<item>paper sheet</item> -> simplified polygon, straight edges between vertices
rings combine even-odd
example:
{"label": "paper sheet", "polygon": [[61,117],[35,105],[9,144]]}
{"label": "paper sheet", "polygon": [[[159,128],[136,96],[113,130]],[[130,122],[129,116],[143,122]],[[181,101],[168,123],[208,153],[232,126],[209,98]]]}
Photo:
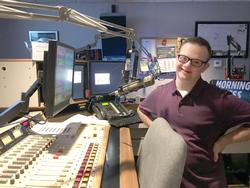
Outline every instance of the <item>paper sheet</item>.
{"label": "paper sheet", "polygon": [[33,42],[31,43],[32,47],[32,60],[35,61],[43,61],[44,59],[44,51],[48,51],[48,43],[44,42]]}
{"label": "paper sheet", "polygon": [[35,124],[37,125],[33,126],[32,131],[44,135],[56,135],[62,133],[66,126],[71,123],[79,123],[89,125],[89,124],[102,125],[109,125],[108,121],[106,120],[99,120],[97,117],[93,116],[87,116],[79,114],[78,114],[71,117],[63,122],[48,122],[44,124]]}

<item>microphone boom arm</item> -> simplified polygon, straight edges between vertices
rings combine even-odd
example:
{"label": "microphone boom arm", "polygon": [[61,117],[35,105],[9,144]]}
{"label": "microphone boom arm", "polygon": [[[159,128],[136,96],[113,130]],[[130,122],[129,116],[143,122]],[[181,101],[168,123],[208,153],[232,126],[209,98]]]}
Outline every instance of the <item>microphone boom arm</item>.
{"label": "microphone boom arm", "polygon": [[239,43],[230,35],[227,36],[227,41],[228,45],[232,45],[236,50],[238,53],[241,51],[241,47]]}
{"label": "microphone boom arm", "polygon": [[[8,1],[10,0],[0,0],[0,18],[16,19],[35,20],[56,21],[60,21],[77,24],[77,25],[89,27],[97,30],[101,32],[104,32],[111,35],[125,38],[133,41],[135,38],[135,34],[134,29],[122,26],[108,22],[89,16],[83,14],[73,9],[62,6],[50,6],[48,5],[31,3],[14,1],[14,0]],[[58,15],[41,14],[28,12],[17,9],[22,8],[34,10],[57,11]],[[113,31],[107,27],[109,27],[121,30],[119,31]]]}
{"label": "microphone boom arm", "polygon": [[231,50],[230,46],[232,45],[236,50],[238,54],[240,54],[241,48],[240,44],[237,42],[235,40],[231,35],[227,35],[227,43],[228,47],[227,56],[227,72],[226,79],[231,79],[231,64],[233,64],[233,56],[231,54]]}

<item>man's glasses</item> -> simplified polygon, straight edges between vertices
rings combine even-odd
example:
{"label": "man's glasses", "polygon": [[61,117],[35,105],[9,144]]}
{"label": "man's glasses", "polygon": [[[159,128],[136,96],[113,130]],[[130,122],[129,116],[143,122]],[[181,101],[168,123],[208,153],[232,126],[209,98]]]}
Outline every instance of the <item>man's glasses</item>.
{"label": "man's glasses", "polygon": [[197,67],[201,67],[203,63],[204,64],[208,62],[207,60],[206,62],[198,59],[192,59],[184,55],[178,54],[177,57],[178,57],[178,61],[183,64],[188,63],[186,62],[190,61],[191,65]]}

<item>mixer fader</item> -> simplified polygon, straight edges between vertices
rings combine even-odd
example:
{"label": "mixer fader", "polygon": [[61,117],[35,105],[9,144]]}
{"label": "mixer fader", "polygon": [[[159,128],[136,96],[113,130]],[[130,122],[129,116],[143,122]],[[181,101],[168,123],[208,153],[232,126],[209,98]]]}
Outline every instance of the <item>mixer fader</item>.
{"label": "mixer fader", "polygon": [[[0,187],[14,187],[18,188],[27,187],[45,187],[49,188],[56,187],[91,188],[100,187],[102,174],[104,165],[105,155],[107,145],[109,130],[109,126],[99,125],[80,125],[75,135],[71,135],[71,147],[60,147],[60,140],[58,141],[56,137],[52,137],[37,135],[28,135],[23,139],[12,147],[0,155]],[[57,147],[53,144],[57,142]],[[51,146],[55,149],[50,150]]]}

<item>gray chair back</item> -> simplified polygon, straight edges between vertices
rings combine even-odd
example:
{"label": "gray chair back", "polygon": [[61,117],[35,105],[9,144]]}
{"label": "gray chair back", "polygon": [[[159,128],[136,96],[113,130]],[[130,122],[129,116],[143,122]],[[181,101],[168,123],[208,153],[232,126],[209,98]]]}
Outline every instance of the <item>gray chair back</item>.
{"label": "gray chair back", "polygon": [[179,188],[180,186],[185,164],[187,147],[185,142],[181,136],[173,130],[165,119],[161,118],[157,118],[152,124],[149,128],[145,136],[139,155],[137,162],[137,170],[140,188]]}

